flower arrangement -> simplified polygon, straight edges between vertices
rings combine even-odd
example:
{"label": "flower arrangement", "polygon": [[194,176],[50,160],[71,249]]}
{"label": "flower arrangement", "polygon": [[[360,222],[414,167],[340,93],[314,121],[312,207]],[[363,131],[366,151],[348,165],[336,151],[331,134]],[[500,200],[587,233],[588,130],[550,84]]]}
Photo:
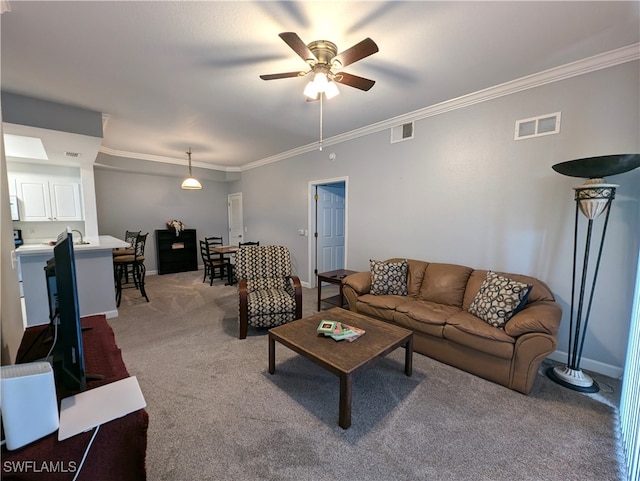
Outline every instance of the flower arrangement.
{"label": "flower arrangement", "polygon": [[169,229],[169,230],[173,230],[175,232],[176,236],[179,236],[181,231],[183,231],[185,227],[183,223],[181,221],[174,219],[167,221],[167,225]]}

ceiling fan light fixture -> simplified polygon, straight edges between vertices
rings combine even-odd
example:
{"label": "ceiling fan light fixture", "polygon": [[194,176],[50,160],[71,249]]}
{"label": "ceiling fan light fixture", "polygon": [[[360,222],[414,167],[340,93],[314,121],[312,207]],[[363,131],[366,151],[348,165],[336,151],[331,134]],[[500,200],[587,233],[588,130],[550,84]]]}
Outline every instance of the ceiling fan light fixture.
{"label": "ceiling fan light fixture", "polygon": [[331,80],[330,80],[325,72],[316,72],[312,81],[307,84],[303,93],[307,97],[312,100],[317,99],[318,95],[324,93],[327,99],[330,99],[336,96],[340,93],[335,83]]}
{"label": "ceiling fan light fixture", "polygon": [[313,81],[316,86],[317,90],[320,92],[324,92],[325,89],[328,83],[328,81],[327,76],[325,72],[319,72],[315,73]]}
{"label": "ceiling fan light fixture", "polygon": [[188,190],[201,190],[202,186],[200,182],[192,176],[191,157],[191,147],[187,152],[188,158],[189,176],[183,180],[181,185],[181,189]]}
{"label": "ceiling fan light fixture", "polygon": [[316,85],[313,81],[309,81],[306,86],[303,92],[304,95],[308,98],[314,101],[317,97],[319,92]]}
{"label": "ceiling fan light fixture", "polygon": [[331,81],[326,85],[325,90],[324,92],[327,99],[330,99],[340,94],[339,90],[336,85],[335,82]]}

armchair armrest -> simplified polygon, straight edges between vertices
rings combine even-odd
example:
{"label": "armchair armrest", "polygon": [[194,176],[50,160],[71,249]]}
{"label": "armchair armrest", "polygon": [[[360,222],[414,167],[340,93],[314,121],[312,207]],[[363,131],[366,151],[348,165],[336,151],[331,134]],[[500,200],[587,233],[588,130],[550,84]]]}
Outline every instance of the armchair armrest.
{"label": "armchair armrest", "polygon": [[248,294],[247,289],[247,279],[238,279],[239,307],[239,339],[245,339],[247,335],[248,327],[248,302],[247,298]]}
{"label": "armchair armrest", "polygon": [[295,319],[302,319],[302,289],[301,282],[298,276],[291,276],[290,279],[293,285],[295,292],[295,300],[296,308]]}

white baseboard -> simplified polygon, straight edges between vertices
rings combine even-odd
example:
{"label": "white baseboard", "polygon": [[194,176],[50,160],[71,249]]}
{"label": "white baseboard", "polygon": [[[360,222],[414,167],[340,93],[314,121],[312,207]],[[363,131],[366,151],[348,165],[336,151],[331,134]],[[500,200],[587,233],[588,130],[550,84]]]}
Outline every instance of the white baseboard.
{"label": "white baseboard", "polygon": [[[617,379],[621,379],[625,368],[604,363],[587,358],[582,357],[580,364],[581,369],[605,375]],[[568,353],[556,350],[555,352],[548,356],[549,359],[566,364],[568,357]]]}

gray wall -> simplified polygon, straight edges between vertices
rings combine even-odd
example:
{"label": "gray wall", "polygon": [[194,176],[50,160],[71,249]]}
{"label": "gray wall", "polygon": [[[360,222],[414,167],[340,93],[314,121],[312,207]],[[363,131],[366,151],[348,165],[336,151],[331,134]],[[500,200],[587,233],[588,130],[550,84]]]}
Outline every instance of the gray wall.
{"label": "gray wall", "polygon": [[[368,270],[368,260],[399,256],[532,275],[548,283],[564,310],[556,359],[566,360],[571,282],[574,205],[572,188],[584,180],[562,176],[550,168],[558,162],[605,154],[640,152],[639,65],[636,61],[416,121],[414,139],[391,145],[388,130],[243,172],[239,181],[206,183],[202,192],[181,192],[178,179],[96,169],[96,187],[100,232],[117,236],[135,227],[151,231],[163,227],[166,220],[175,216],[202,233],[227,232],[226,194],[242,191],[246,237],[266,243],[283,244],[291,248],[295,270],[304,282],[314,282],[309,270],[309,242],[313,239],[297,235],[297,230],[309,228],[309,182],[347,177],[347,269]],[[622,374],[640,241],[640,169],[606,179],[620,185],[612,211],[594,304],[581,367],[612,375]],[[560,134],[514,142],[515,120],[562,111]],[[337,154],[334,161],[328,160],[331,152]]]}
{"label": "gray wall", "polygon": [[[155,238],[155,229],[166,229],[166,221],[173,219],[181,220],[187,228],[197,230],[198,239],[213,235],[222,235],[228,241],[227,214],[227,187],[226,183],[202,180],[203,189],[199,191],[187,191],[180,188],[182,178],[135,173],[128,173],[96,167],[95,176],[99,231],[101,235],[110,235],[122,239],[126,230],[141,231],[149,234],[145,251],[145,264],[147,271],[152,273],[157,270]],[[202,264],[199,253],[198,262]]]}
{"label": "gray wall", "polygon": [[102,125],[102,113],[59,103],[43,100],[3,91],[1,97],[4,122],[41,128],[81,134],[101,138],[103,134]]}
{"label": "gray wall", "polygon": [[[559,351],[567,351],[571,281],[574,203],[572,187],[584,181],[559,175],[550,167],[559,162],[598,155],[640,151],[639,84],[639,62],[633,62],[504,97],[415,122],[415,139],[391,145],[389,130],[244,172],[230,190],[243,192],[245,224],[253,231],[249,237],[290,246],[300,278],[308,282],[308,239],[297,235],[297,230],[308,225],[309,181],[347,176],[347,269],[368,270],[368,260],[400,256],[533,275],[548,283],[565,310],[559,337]],[[624,362],[640,236],[640,169],[606,179],[620,185],[613,206],[591,319],[584,350],[583,368],[619,375]],[[558,111],[562,112],[561,134],[517,141],[512,140],[516,120]],[[328,159],[331,152],[336,154],[335,162]]]}

